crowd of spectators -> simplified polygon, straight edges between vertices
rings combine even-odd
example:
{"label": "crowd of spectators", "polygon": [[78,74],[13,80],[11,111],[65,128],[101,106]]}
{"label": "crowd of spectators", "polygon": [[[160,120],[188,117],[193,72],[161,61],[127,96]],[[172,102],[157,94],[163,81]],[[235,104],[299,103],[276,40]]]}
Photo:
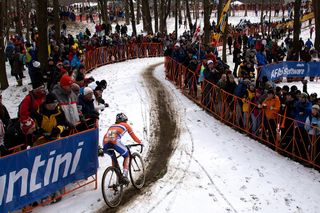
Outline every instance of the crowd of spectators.
{"label": "crowd of spectators", "polygon": [[[275,145],[279,132],[281,132],[281,147],[291,151],[293,150],[291,141],[294,136],[299,147],[295,147],[296,154],[305,159],[310,159],[311,153],[311,142],[313,135],[320,136],[320,116],[319,112],[320,100],[317,93],[308,94],[308,81],[313,81],[313,78],[300,79],[296,78],[286,79],[290,81],[303,81],[303,89],[299,90],[296,86],[288,87],[287,85],[280,87],[266,77],[258,78],[254,75],[259,71],[260,67],[270,63],[275,63],[286,60],[297,61],[319,61],[319,54],[314,48],[311,40],[304,41],[300,38],[298,50],[293,50],[293,40],[288,36],[282,44],[278,46],[278,41],[265,34],[264,38],[261,34],[252,35],[240,34],[234,38],[234,35],[228,37],[229,54],[233,54],[234,71],[231,71],[229,66],[222,61],[214,47],[201,45],[191,42],[192,35],[186,33],[174,44],[169,46],[164,54],[171,57],[177,62],[188,69],[183,78],[184,86],[195,98],[199,98],[207,110],[218,113],[225,112],[225,119],[231,121],[235,112],[235,124],[251,134],[264,139]],[[227,94],[232,94],[222,100],[221,89]],[[175,72],[174,80],[178,81],[179,72]],[[202,88],[201,98],[199,97],[197,91]],[[316,150],[320,152],[320,144],[318,143]],[[318,157],[316,163],[320,162]]]}

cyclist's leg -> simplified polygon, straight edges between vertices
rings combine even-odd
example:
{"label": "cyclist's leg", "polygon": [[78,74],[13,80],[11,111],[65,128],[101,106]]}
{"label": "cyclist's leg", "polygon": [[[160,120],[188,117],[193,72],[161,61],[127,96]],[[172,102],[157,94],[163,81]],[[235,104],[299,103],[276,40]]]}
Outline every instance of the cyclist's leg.
{"label": "cyclist's leg", "polygon": [[111,149],[115,149],[114,144],[110,143],[106,143],[108,144],[104,144],[103,151],[111,157],[112,161],[112,166],[114,166],[118,165],[118,163],[117,158],[115,152]]}
{"label": "cyclist's leg", "polygon": [[127,177],[129,164],[129,153],[126,146],[120,141],[117,141],[116,145],[115,143],[114,145],[114,149],[124,158],[123,165],[123,175]]}

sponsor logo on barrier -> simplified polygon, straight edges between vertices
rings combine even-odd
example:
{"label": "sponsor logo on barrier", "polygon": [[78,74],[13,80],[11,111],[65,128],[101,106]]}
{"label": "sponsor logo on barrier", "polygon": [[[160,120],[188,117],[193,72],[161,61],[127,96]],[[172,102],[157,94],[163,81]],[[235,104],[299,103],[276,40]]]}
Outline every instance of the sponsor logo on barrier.
{"label": "sponsor logo on barrier", "polygon": [[[16,170],[10,172],[10,173],[0,176],[0,205],[8,203],[12,201],[16,183],[21,180],[21,184],[19,196],[22,197],[26,195],[42,188],[52,183],[59,181],[59,179],[66,178],[71,175],[75,173],[81,156],[82,148],[84,141],[80,141],[82,142],[78,142],[78,147],[75,153],[69,152],[62,154],[56,154],[56,150],[50,151],[49,157],[40,155],[34,157],[31,171],[27,168],[23,168],[18,171]],[[39,168],[44,169],[45,167],[44,173],[38,172]],[[7,189],[6,197],[4,197],[5,191]],[[58,173],[61,169],[64,173]],[[44,177],[39,178],[42,174]],[[42,180],[38,182],[37,180]]]}
{"label": "sponsor logo on barrier", "polygon": [[[271,79],[275,79],[281,77],[291,75],[303,75],[305,71],[305,69],[303,68],[299,69],[289,68],[291,69],[287,68],[286,68],[282,67],[284,68],[280,68],[273,70],[272,69],[271,75]],[[304,67],[303,63],[302,66]]]}

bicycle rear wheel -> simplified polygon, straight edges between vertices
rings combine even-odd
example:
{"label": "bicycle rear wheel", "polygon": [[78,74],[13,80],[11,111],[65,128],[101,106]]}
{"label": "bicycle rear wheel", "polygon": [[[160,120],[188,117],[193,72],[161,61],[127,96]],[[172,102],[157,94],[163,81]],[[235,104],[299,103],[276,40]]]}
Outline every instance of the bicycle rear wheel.
{"label": "bicycle rear wheel", "polygon": [[145,180],[145,169],[143,161],[141,156],[137,153],[133,153],[131,156],[129,164],[129,171],[130,177],[132,184],[136,189],[140,189],[144,186]]}
{"label": "bicycle rear wheel", "polygon": [[120,182],[120,174],[115,167],[108,167],[104,172],[104,173],[102,177],[102,188],[101,186],[103,197],[107,205],[112,208],[117,207],[120,203],[122,199],[123,193],[123,186]]}

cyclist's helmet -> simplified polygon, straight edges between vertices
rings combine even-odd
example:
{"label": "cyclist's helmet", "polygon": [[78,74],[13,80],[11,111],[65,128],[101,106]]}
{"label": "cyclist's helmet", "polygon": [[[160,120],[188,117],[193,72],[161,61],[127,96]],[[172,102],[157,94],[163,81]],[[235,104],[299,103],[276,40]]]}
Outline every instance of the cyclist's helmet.
{"label": "cyclist's helmet", "polygon": [[123,113],[118,113],[116,116],[116,123],[123,122],[127,122],[128,120],[127,116]]}

